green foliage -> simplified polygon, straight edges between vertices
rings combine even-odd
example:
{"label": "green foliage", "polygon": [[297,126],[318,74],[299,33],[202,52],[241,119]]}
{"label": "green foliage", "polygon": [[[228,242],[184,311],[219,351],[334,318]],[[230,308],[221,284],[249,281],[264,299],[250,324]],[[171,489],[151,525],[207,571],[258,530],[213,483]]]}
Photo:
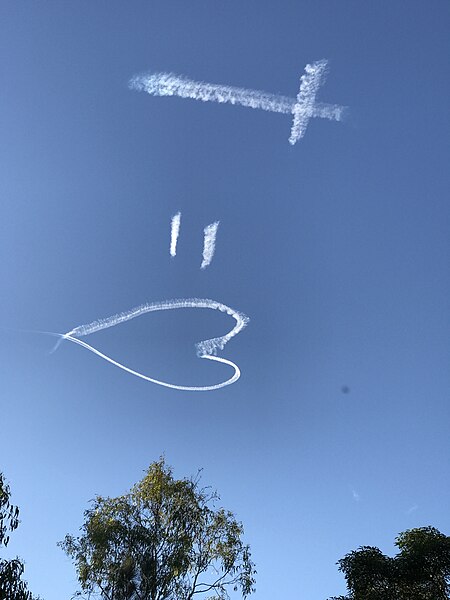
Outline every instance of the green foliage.
{"label": "green foliage", "polygon": [[397,560],[399,564],[399,569],[404,583],[405,595],[415,593],[418,600],[447,600],[450,596],[450,537],[443,534],[433,527],[425,527],[409,530],[400,534],[396,539],[396,545],[400,550]]}
{"label": "green foliage", "polygon": [[6,483],[3,474],[0,472],[0,545],[8,546],[9,538],[8,531],[12,532],[18,527],[19,521],[19,508],[10,504],[10,488]]}
{"label": "green foliage", "polygon": [[[21,578],[24,571],[24,564],[17,558],[10,560],[0,559],[0,600],[33,600],[33,595],[27,590],[27,584]],[[10,503],[10,489],[6,482],[2,473],[0,473],[0,545],[6,548],[10,540],[9,533],[14,531],[19,526],[19,509]]]}
{"label": "green foliage", "polygon": [[175,480],[171,469],[162,458],[148,467],[145,477],[125,495],[114,498],[97,496],[89,509],[84,512],[85,520],[79,537],[68,535],[60,545],[75,563],[82,592],[88,596],[95,595],[106,600],[191,600],[193,596],[218,600],[229,598],[227,589],[240,590],[244,598],[254,591],[254,566],[251,560],[249,547],[242,542],[243,527],[228,510],[215,508],[217,494],[199,486],[199,478]]}
{"label": "green foliage", "polygon": [[387,557],[376,547],[363,547],[351,552],[338,562],[339,570],[344,573],[348,591],[348,596],[335,597],[329,600],[450,600],[450,538],[431,526],[406,530],[398,536],[395,543],[400,551],[394,558]]}

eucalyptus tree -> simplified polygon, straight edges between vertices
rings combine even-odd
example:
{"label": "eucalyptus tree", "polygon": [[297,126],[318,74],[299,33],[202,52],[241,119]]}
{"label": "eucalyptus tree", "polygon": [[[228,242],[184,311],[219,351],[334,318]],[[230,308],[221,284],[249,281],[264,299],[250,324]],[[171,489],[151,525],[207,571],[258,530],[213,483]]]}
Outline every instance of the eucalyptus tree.
{"label": "eucalyptus tree", "polygon": [[249,548],[242,540],[243,526],[230,511],[216,507],[219,498],[216,492],[201,486],[199,473],[195,478],[175,479],[171,468],[162,459],[150,465],[143,479],[133,486],[128,493],[114,498],[97,496],[84,514],[84,522],[79,536],[67,535],[60,545],[74,563],[81,588],[78,594],[110,600],[188,600],[206,598],[221,600],[229,597],[229,591],[236,591],[245,598],[254,591],[256,573]]}
{"label": "eucalyptus tree", "polygon": [[[18,558],[8,560],[0,558],[0,600],[33,600],[33,596],[22,579],[24,568],[23,562]],[[6,482],[3,474],[0,471],[0,548],[6,548],[10,540],[10,533],[17,529],[19,522],[19,508],[11,504],[10,499],[10,487]]]}
{"label": "eucalyptus tree", "polygon": [[408,530],[399,534],[394,543],[399,550],[395,557],[387,557],[376,547],[364,546],[349,553],[338,561],[339,569],[344,574],[347,585],[348,595],[336,597],[329,600],[450,600],[450,538],[433,527],[429,526]]}

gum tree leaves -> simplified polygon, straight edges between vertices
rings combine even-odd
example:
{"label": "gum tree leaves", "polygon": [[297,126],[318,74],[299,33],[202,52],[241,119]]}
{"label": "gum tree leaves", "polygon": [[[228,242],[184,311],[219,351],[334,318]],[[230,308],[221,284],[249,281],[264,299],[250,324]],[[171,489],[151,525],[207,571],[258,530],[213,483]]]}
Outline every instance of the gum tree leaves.
{"label": "gum tree leaves", "polygon": [[199,475],[194,479],[174,479],[171,468],[161,459],[149,467],[144,477],[127,494],[114,498],[97,496],[86,513],[80,536],[67,535],[60,545],[74,562],[83,594],[96,595],[105,600],[188,600],[206,598],[221,600],[229,598],[228,590],[240,591],[244,599],[254,591],[255,571],[248,546],[242,542],[243,528],[231,512],[215,506],[219,498],[216,492],[199,486]]}
{"label": "gum tree leaves", "polygon": [[347,596],[335,597],[329,600],[448,600],[450,596],[450,537],[429,526],[410,530],[400,533],[395,542],[400,551],[394,558],[386,556],[376,547],[364,546],[349,553],[338,561],[339,569],[345,576],[348,592]]}
{"label": "gum tree leaves", "polygon": [[[17,558],[10,560],[0,559],[0,600],[33,600],[33,595],[27,590],[27,584],[21,578],[24,571],[24,566],[21,560]],[[15,530],[19,524],[19,508],[10,503],[10,490],[9,486],[6,482],[2,473],[0,473],[0,547],[7,547],[10,540],[9,534]]]}

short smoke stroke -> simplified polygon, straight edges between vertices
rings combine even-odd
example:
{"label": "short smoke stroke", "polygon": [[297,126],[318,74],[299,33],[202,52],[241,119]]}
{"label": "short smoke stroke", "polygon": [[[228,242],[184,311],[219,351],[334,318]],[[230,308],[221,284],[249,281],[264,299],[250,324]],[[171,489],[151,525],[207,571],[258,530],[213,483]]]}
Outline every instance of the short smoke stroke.
{"label": "short smoke stroke", "polygon": [[203,259],[201,265],[201,269],[205,269],[212,261],[215,251],[216,238],[217,232],[219,225],[219,220],[213,223],[208,225],[204,228],[204,236]]}
{"label": "short smoke stroke", "polygon": [[293,146],[305,133],[309,120],[314,117],[323,118],[338,121],[343,120],[346,109],[342,106],[324,103],[316,103],[315,99],[319,88],[323,82],[328,63],[325,59],[307,65],[300,81],[300,90],[297,98],[292,98],[281,95],[273,94],[258,90],[252,90],[232,86],[195,81],[172,73],[160,73],[136,75],[129,82],[130,89],[142,91],[155,96],[175,96],[208,102],[227,103],[267,111],[294,115],[289,141]]}
{"label": "short smoke stroke", "polygon": [[181,220],[181,212],[179,212],[173,216],[171,222],[171,232],[170,251],[170,255],[175,258],[176,255],[177,243],[179,235]]}
{"label": "short smoke stroke", "polygon": [[[217,356],[217,352],[221,349],[247,325],[249,318],[244,314],[216,301],[208,299],[190,298],[143,304],[128,311],[119,313],[109,317],[78,326],[65,334],[61,334],[61,340],[67,340],[82,346],[107,361],[131,374],[150,382],[169,388],[188,391],[209,391],[221,388],[237,381],[240,376],[239,367],[231,361]],[[78,338],[87,336],[107,328],[115,326],[150,312],[165,310],[181,309],[182,308],[204,308],[218,310],[234,318],[236,322],[235,326],[225,335],[201,341],[195,344],[198,357],[226,364],[234,368],[234,376],[223,382],[208,386],[186,386],[173,384],[155,379],[133,370],[109,357]]]}

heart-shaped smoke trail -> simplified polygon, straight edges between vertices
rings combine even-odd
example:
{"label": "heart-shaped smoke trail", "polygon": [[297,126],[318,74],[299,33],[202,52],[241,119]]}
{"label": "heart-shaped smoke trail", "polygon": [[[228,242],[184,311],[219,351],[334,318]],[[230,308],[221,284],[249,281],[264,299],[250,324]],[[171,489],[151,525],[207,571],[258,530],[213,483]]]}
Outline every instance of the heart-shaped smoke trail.
{"label": "heart-shaped smoke trail", "polygon": [[[244,314],[216,301],[209,299],[189,298],[191,299],[179,299],[143,304],[128,311],[119,313],[109,317],[78,326],[62,336],[60,341],[67,340],[78,344],[92,352],[98,356],[131,374],[153,383],[174,389],[189,391],[209,391],[221,388],[237,381],[240,376],[240,371],[237,365],[231,361],[217,356],[217,351],[223,349],[227,342],[235,336],[247,325],[249,318]],[[84,337],[107,328],[112,327],[150,312],[166,310],[182,309],[183,308],[204,308],[218,310],[227,314],[235,319],[236,325],[225,335],[201,341],[195,344],[198,357],[226,364],[234,368],[234,376],[223,382],[208,386],[183,386],[161,381],[138,372],[116,361],[80,339],[80,337]]]}

